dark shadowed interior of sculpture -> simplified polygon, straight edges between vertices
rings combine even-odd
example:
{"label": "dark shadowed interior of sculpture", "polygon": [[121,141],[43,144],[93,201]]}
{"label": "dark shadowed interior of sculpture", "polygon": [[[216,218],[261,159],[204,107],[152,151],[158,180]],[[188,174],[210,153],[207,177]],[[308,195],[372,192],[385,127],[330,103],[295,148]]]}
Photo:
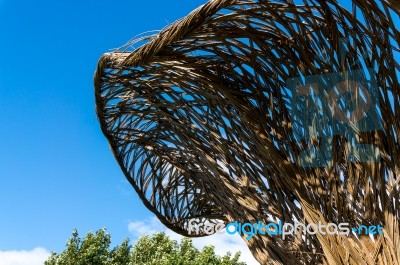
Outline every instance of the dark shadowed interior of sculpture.
{"label": "dark shadowed interior of sculpture", "polygon": [[146,206],[169,228],[183,235],[188,235],[188,221],[193,218],[209,222],[301,222],[308,224],[349,223],[349,227],[382,225],[382,232],[371,235],[314,233],[288,235],[285,239],[276,235],[256,235],[246,242],[256,259],[263,264],[400,264],[400,199],[399,194],[400,168],[400,64],[400,3],[396,0],[355,0],[351,1],[317,0],[296,1],[292,0],[216,0],[210,1],[154,35],[139,36],[120,48],[101,57],[95,75],[95,88],[97,111],[102,129],[123,172]]}

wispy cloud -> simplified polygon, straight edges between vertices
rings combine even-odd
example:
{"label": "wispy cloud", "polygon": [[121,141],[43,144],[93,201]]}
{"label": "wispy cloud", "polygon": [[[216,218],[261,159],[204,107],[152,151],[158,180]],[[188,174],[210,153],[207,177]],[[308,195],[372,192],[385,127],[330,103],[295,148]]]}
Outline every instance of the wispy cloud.
{"label": "wispy cloud", "polygon": [[32,250],[16,250],[4,251],[0,251],[0,265],[43,265],[45,260],[49,257],[50,253],[50,252],[43,248],[37,247],[39,248],[35,248]]}
{"label": "wispy cloud", "polygon": [[164,231],[164,233],[166,229],[156,217],[152,217],[154,218],[149,218],[145,220],[139,221],[130,222],[128,225],[128,229],[135,237],[139,237],[145,235],[151,235],[157,232]]}
{"label": "wispy cloud", "polygon": [[[211,244],[215,246],[215,252],[220,255],[223,255],[229,251],[233,254],[238,251],[242,252],[240,260],[245,262],[249,265],[259,265],[252,255],[243,239],[237,235],[230,235],[225,233],[223,234],[215,234],[210,236],[197,238],[192,238],[194,246],[200,249],[204,248],[203,247]],[[182,239],[182,236],[174,232],[162,225],[160,221],[155,217],[144,220],[133,221],[128,224],[128,230],[136,237],[144,235],[150,235],[156,232],[165,232],[171,239],[179,241]]]}

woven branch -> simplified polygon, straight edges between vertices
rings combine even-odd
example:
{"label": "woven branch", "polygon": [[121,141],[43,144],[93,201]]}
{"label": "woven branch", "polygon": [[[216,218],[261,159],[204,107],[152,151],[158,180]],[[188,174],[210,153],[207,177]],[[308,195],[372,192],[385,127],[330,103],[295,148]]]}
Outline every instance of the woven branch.
{"label": "woven branch", "polygon": [[[260,264],[400,264],[399,200],[400,162],[399,142],[400,136],[399,27],[400,4],[395,0],[361,0],[343,1],[347,9],[334,0],[275,1],[259,0],[215,0],[207,3],[155,35],[137,38],[120,49],[101,56],[95,76],[96,105],[101,127],[122,170],[146,206],[169,228],[188,237],[188,220],[195,218],[204,221],[276,222],[333,223],[347,222],[352,226],[380,224],[384,227],[383,235],[322,235],[288,236],[284,241],[280,236],[258,235],[246,242]],[[342,112],[341,121],[334,124],[328,114],[307,124],[308,117],[316,112],[331,113],[334,108],[344,108],[340,90],[353,92],[359,97],[355,101],[359,103],[365,92],[359,84],[350,91],[351,83],[345,82],[331,90],[336,101],[314,103],[323,93],[312,85],[298,86],[293,90],[288,89],[288,80],[316,80],[332,87],[335,78],[357,75],[368,85],[375,86],[366,99],[374,127],[367,122],[360,127],[351,115]],[[367,161],[351,148],[357,144],[368,144],[376,147],[375,161]],[[331,157],[307,158],[302,163],[300,158],[310,150],[315,156],[324,147],[330,150]],[[311,98],[303,99],[293,92],[309,94]],[[366,114],[354,111],[362,120]]]}

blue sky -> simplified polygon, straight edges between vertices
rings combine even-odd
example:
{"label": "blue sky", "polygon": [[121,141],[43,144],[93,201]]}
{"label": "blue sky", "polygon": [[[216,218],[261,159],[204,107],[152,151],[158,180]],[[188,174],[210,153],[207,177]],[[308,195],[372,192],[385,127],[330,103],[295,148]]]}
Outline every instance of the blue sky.
{"label": "blue sky", "polygon": [[[138,225],[151,226],[150,231],[164,230],[153,218],[152,214],[144,207],[122,174],[99,127],[95,113],[93,74],[98,60],[103,53],[120,46],[137,34],[147,31],[161,29],[205,2],[200,0],[138,1],[75,1],[52,1],[42,0],[34,1],[0,0],[0,125],[0,255],[15,253],[22,256],[22,250],[34,252],[35,248],[41,247],[42,254],[52,250],[61,251],[74,228],[78,229],[82,235],[89,231],[106,227],[112,236],[113,243],[119,243],[128,236],[134,239],[140,235]],[[242,243],[233,241],[224,247],[243,247]],[[206,243],[214,243],[209,238]],[[222,247],[223,241],[218,241]]]}

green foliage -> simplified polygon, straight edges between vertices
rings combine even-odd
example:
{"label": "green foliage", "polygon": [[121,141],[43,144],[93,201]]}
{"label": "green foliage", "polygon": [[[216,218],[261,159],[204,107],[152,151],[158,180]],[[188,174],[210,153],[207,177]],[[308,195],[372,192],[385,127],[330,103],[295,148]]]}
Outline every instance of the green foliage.
{"label": "green foliage", "polygon": [[124,240],[120,246],[116,246],[114,249],[110,250],[111,236],[107,233],[105,229],[100,229],[94,234],[90,232],[81,240],[76,229],[72,232],[72,237],[67,242],[66,249],[59,254],[52,252],[50,257],[45,263],[45,265],[99,265],[125,265],[129,264],[129,256],[131,247],[128,240]]}
{"label": "green foliage", "polygon": [[111,237],[104,229],[100,229],[94,234],[90,231],[83,240],[79,236],[77,230],[74,230],[71,238],[67,240],[66,248],[59,254],[53,252],[44,265],[247,265],[243,262],[239,262],[240,252],[231,257],[230,251],[222,257],[215,254],[214,247],[210,245],[205,247],[200,251],[193,246],[191,238],[183,238],[180,243],[172,240],[163,233],[157,233],[151,236],[144,236],[139,239],[133,247],[129,244],[129,239],[124,240],[122,244],[110,250]]}

